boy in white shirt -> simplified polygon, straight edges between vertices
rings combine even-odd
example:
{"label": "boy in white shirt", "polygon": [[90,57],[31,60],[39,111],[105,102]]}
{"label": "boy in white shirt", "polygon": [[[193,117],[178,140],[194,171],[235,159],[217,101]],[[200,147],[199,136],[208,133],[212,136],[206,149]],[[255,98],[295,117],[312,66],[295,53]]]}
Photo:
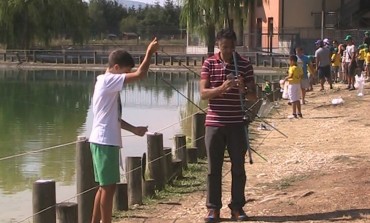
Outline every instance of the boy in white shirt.
{"label": "boy in white shirt", "polygon": [[121,128],[131,132],[139,136],[143,136],[147,131],[147,127],[141,126],[133,126],[121,119],[120,92],[124,87],[124,84],[140,79],[147,73],[149,68],[151,57],[157,50],[159,46],[156,37],[148,46],[143,62],[135,72],[130,71],[135,65],[133,58],[129,53],[123,50],[116,50],[109,54],[107,73],[98,76],[95,86],[92,103],[93,113],[94,116],[92,130],[89,140],[92,154],[94,170],[95,180],[100,186],[95,197],[92,220],[91,223],[110,223],[112,220],[112,215],[113,197],[115,192],[116,184],[120,181],[119,166],[119,150],[122,146],[121,133]]}

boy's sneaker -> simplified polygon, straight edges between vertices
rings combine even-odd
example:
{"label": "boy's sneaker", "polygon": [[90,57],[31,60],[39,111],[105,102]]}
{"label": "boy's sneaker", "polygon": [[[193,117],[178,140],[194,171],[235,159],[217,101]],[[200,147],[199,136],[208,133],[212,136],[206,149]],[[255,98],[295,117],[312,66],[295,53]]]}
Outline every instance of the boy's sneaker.
{"label": "boy's sneaker", "polygon": [[220,211],[215,209],[208,209],[208,211],[207,215],[204,219],[205,222],[208,223],[214,223],[219,222],[220,218]]}
{"label": "boy's sneaker", "polygon": [[297,114],[291,114],[293,115],[288,115],[288,119],[290,119],[297,118]]}
{"label": "boy's sneaker", "polygon": [[234,210],[231,210],[231,220],[236,221],[244,221],[248,220],[248,217],[242,208]]}

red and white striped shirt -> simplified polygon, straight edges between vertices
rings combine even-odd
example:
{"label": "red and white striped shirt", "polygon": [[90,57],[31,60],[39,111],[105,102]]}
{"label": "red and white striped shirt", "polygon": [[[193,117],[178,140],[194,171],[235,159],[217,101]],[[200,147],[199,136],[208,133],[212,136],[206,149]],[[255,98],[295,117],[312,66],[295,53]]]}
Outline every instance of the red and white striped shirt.
{"label": "red and white striped shirt", "polygon": [[[240,97],[239,89],[236,87],[231,89],[225,93],[221,96],[216,98],[210,99],[208,104],[209,108],[206,117],[205,126],[214,126],[218,127],[228,125],[242,123],[244,115],[242,111]],[[221,86],[226,79],[226,76],[231,73],[231,74],[235,74],[234,61],[230,64],[225,63],[220,57],[220,53],[218,53],[204,61],[201,72],[201,79],[205,80],[209,80],[210,86],[209,88],[215,88]],[[250,62],[246,59],[237,54],[237,62],[238,70],[239,74],[243,76],[246,83],[254,83],[254,75],[253,68]]]}

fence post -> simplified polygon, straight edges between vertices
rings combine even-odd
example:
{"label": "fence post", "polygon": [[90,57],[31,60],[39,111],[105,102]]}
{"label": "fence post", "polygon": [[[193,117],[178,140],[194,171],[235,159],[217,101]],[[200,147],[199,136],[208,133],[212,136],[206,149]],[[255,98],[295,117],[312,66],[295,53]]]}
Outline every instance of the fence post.
{"label": "fence post", "polygon": [[94,200],[97,188],[93,189],[96,185],[94,177],[92,159],[91,152],[89,148],[89,144],[86,137],[82,136],[78,136],[77,140],[76,149],[76,171],[77,191],[78,197],[77,195],[78,211],[78,222],[80,223],[91,222]]}
{"label": "fence post", "polygon": [[186,66],[189,66],[189,57],[187,55],[185,58]]}
{"label": "fence post", "polygon": [[57,219],[59,223],[78,223],[78,207],[77,203],[69,202],[65,202],[57,204],[57,209],[56,207],[57,213]]}
{"label": "fence post", "polygon": [[165,182],[165,177],[163,173],[164,171],[164,161],[163,154],[164,156],[163,145],[163,134],[159,133],[148,133],[147,136],[147,141],[148,149],[147,147],[148,161],[148,166],[150,179],[154,179],[156,183],[156,188],[160,190],[163,189]]}
{"label": "fence post", "polygon": [[120,211],[127,211],[128,209],[128,187],[127,183],[117,183],[116,186],[116,190],[114,198],[114,209]]}
{"label": "fence post", "polygon": [[170,56],[170,65],[173,66],[173,58],[174,57]]}
{"label": "fence post", "polygon": [[158,65],[158,53],[156,52],[154,56],[154,64],[157,65]]}
{"label": "fence post", "polygon": [[5,52],[3,55],[3,61],[6,62],[7,58],[7,56]]}
{"label": "fence post", "polygon": [[271,54],[270,59],[270,66],[273,67],[274,67],[274,58]]}
{"label": "fence post", "polygon": [[175,146],[174,150],[175,158],[176,159],[178,159],[182,161],[182,168],[187,169],[187,160],[186,143],[186,136],[183,134],[178,134],[174,136]]}
{"label": "fence post", "polygon": [[142,185],[142,192],[143,196],[148,197],[150,197],[154,195],[155,193],[155,187],[156,183],[154,179],[150,179],[144,180],[143,178]]}
{"label": "fence post", "polygon": [[56,202],[55,181],[51,180],[37,180],[33,185],[32,201],[33,205],[33,223],[56,223],[56,206],[55,208]]}
{"label": "fence post", "polygon": [[255,53],[255,62],[256,64],[254,65],[259,66],[259,53]]}
{"label": "fence post", "polygon": [[172,148],[170,147],[164,147],[163,151],[164,151],[165,168],[165,173],[166,177],[165,178],[166,182],[168,182],[171,176],[173,171],[172,170]]}
{"label": "fence post", "polygon": [[128,204],[131,205],[138,204],[142,205],[142,184],[141,157],[126,157],[126,174],[127,182],[128,200]]}
{"label": "fence post", "polygon": [[187,148],[187,153],[188,163],[197,163],[197,156],[198,158],[197,152],[197,148],[195,147],[189,147],[191,148]]}
{"label": "fence post", "polygon": [[192,137],[193,143],[192,141],[192,146],[198,148],[198,157],[201,158],[205,158],[206,156],[205,139],[204,141],[205,131],[205,126],[204,128],[205,122],[206,114],[202,112],[198,112],[198,113],[194,115],[193,120]]}

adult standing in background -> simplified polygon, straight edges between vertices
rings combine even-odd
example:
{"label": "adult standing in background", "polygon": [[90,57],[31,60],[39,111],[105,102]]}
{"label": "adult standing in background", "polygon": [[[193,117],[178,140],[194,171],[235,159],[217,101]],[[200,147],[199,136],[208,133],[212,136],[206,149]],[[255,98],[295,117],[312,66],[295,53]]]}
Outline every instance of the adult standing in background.
{"label": "adult standing in background", "polygon": [[203,100],[209,100],[209,108],[206,117],[206,124],[205,141],[207,153],[208,166],[207,187],[207,197],[206,206],[208,210],[208,215],[204,218],[205,222],[218,222],[220,217],[220,210],[222,206],[221,196],[222,192],[222,169],[225,149],[227,149],[230,156],[231,164],[232,181],[231,190],[231,200],[228,206],[231,211],[231,220],[247,220],[247,216],[243,209],[246,202],[244,190],[246,184],[245,157],[249,142],[247,141],[243,110],[241,107],[240,94],[250,100],[256,100],[256,96],[253,67],[249,61],[236,54],[238,78],[234,78],[235,70],[233,54],[235,50],[236,35],[235,32],[229,29],[224,29],[217,33],[217,42],[220,52],[210,57],[204,61],[201,72],[200,89],[200,95]]}
{"label": "adult standing in background", "polygon": [[322,40],[318,40],[317,42],[316,40],[316,45],[318,48],[315,53],[316,63],[316,68],[320,82],[321,86],[320,92],[324,90],[324,86],[325,80],[329,83],[330,87],[331,90],[332,88],[331,71],[331,54],[330,50],[326,47],[324,47],[324,43]]}
{"label": "adult standing in background", "polygon": [[296,50],[296,55],[298,59],[297,64],[298,66],[302,67],[303,71],[303,77],[301,80],[301,104],[305,104],[305,98],[306,92],[310,87],[310,83],[308,75],[308,68],[313,74],[314,69],[310,59],[307,55],[305,55],[302,47],[297,47]]}

